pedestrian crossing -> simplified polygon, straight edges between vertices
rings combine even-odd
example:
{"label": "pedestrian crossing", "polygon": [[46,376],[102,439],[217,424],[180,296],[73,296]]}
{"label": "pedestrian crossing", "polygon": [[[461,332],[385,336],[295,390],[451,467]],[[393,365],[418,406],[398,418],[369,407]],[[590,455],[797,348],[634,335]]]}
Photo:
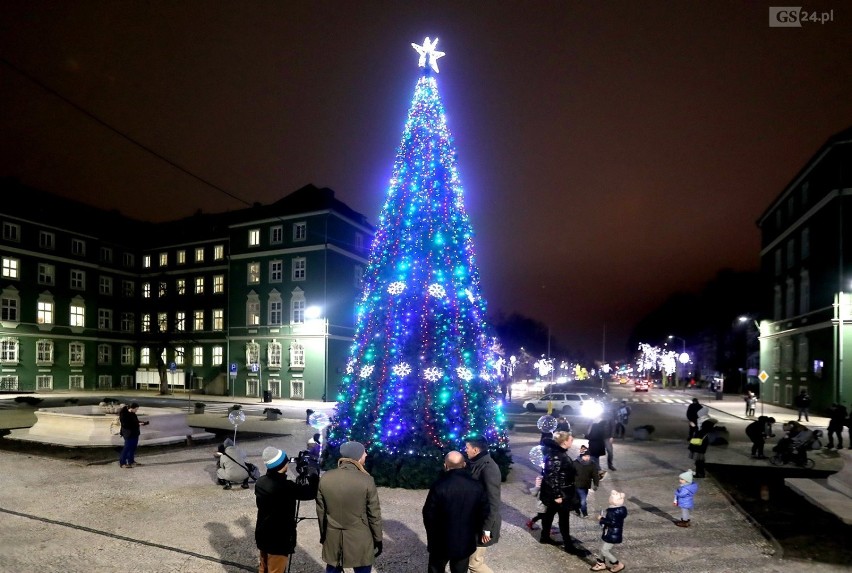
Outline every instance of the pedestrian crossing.
{"label": "pedestrian crossing", "polygon": [[685,404],[690,404],[693,398],[689,396],[685,397],[679,394],[657,394],[651,394],[639,396],[610,397],[609,402],[616,403],[620,403],[622,400],[628,403],[640,403]]}

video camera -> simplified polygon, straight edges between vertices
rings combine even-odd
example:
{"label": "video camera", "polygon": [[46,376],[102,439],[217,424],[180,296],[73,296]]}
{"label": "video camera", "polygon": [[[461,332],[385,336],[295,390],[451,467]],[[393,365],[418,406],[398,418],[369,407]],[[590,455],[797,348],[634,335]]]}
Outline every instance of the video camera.
{"label": "video camera", "polygon": [[297,456],[289,459],[289,463],[295,464],[297,476],[296,483],[305,483],[310,476],[319,476],[320,470],[320,465],[318,457],[314,456],[307,449],[299,452]]}

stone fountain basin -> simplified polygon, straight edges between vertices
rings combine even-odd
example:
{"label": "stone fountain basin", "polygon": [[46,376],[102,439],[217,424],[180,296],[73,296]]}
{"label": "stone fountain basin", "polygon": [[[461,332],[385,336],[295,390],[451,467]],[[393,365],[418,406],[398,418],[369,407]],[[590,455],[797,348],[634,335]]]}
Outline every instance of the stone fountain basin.
{"label": "stone fountain basin", "polygon": [[[118,413],[105,413],[100,406],[73,406],[49,408],[41,408],[35,411],[36,422],[31,428],[11,430],[6,438],[72,447],[102,447],[123,445],[123,438],[119,435],[113,435],[110,430],[111,423],[116,419]],[[185,442],[189,436],[194,440],[212,439],[215,435],[196,428],[190,427],[187,423],[186,412],[178,408],[146,408],[139,409],[138,415],[141,421],[150,421],[149,425],[141,427],[139,446],[169,444]]]}

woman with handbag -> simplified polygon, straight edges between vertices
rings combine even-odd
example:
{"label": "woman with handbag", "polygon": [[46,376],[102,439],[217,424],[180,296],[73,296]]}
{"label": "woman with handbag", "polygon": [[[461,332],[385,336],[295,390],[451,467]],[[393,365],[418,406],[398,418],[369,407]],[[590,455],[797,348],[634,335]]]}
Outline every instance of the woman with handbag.
{"label": "woman with handbag", "polygon": [[705,478],[705,463],[706,459],[705,455],[709,444],[709,435],[716,423],[711,420],[706,420],[701,425],[694,437],[690,439],[688,448],[690,453],[689,457],[695,461],[695,469],[694,478]]}

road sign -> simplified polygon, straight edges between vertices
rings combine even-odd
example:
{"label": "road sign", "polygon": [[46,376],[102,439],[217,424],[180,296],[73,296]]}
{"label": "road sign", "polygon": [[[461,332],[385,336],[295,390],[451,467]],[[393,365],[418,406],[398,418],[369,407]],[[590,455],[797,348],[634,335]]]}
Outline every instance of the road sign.
{"label": "road sign", "polygon": [[257,373],[259,370],[259,365],[256,363],[252,363],[250,366],[251,371],[255,373]]}
{"label": "road sign", "polygon": [[237,376],[238,368],[238,367],[237,363],[230,363],[230,367],[229,370],[230,376],[235,377]]}
{"label": "road sign", "polygon": [[176,364],[175,362],[171,362],[169,365],[169,370],[173,373],[175,373],[177,368]]}
{"label": "road sign", "polygon": [[769,377],[769,376],[765,370],[762,370],[758,376],[759,377],[760,381],[765,383]]}

